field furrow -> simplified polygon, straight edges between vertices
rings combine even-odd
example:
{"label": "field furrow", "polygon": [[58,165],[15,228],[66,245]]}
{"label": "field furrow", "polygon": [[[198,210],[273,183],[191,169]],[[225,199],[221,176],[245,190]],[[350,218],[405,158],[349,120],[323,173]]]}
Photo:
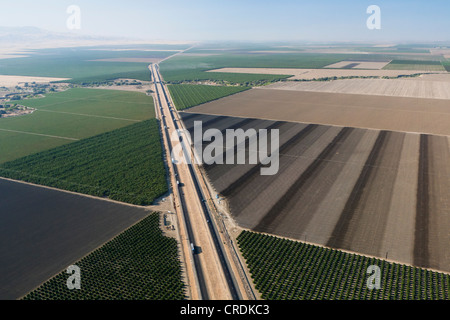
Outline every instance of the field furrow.
{"label": "field furrow", "polygon": [[387,133],[386,131],[381,131],[378,137],[358,179],[348,199],[339,219],[327,244],[328,246],[335,247],[345,247],[344,239],[342,236],[348,232],[349,226],[353,218],[353,215],[362,195],[363,190],[366,186],[370,176],[370,172],[373,168],[384,144],[386,139]]}
{"label": "field furrow", "polygon": [[428,251],[429,239],[428,240],[429,232],[428,226],[429,220],[429,177],[429,143],[430,139],[428,135],[421,135],[420,140],[419,159],[418,182],[416,208],[415,231],[414,254],[414,264],[418,266],[423,266],[427,264],[429,259],[428,255],[429,255]]}
{"label": "field furrow", "polygon": [[[268,213],[272,208],[285,194],[297,180],[302,173],[307,169],[338,134],[343,129],[334,127],[326,128],[320,126],[308,136],[309,139],[304,139],[299,145],[303,145],[305,150],[295,157],[291,156],[280,156],[280,170],[277,175],[269,176],[260,176],[256,179],[251,191],[253,196],[251,202],[247,202],[245,193],[241,193],[242,200],[240,201],[241,205],[240,218],[243,224],[250,222],[245,219],[251,217],[252,228],[258,226],[258,230],[267,230],[270,226],[261,221]],[[286,169],[282,170],[283,165],[286,165]],[[233,200],[230,207],[233,209]],[[269,184],[272,188],[266,188]]]}
{"label": "field furrow", "polygon": [[[244,190],[245,186],[249,186],[252,182],[260,177],[260,170],[263,164],[258,164],[253,166],[241,176],[237,176],[233,182],[229,185],[222,189],[217,189],[221,194],[227,197],[239,196],[240,192],[239,190]],[[316,126],[296,125],[292,125],[285,129],[283,136],[284,139],[280,139],[280,154],[284,154],[289,151],[289,149],[295,147],[296,143],[306,138],[309,133],[316,128]],[[285,163],[280,160],[280,166],[279,173],[283,171],[286,167]],[[289,161],[293,161],[295,159],[288,159]],[[286,137],[289,137],[289,140],[285,140]],[[269,177],[265,178],[268,179]]]}
{"label": "field furrow", "polygon": [[450,201],[449,197],[450,183],[450,160],[449,137],[441,137],[431,136],[429,141],[428,160],[429,205],[428,228],[428,265],[434,268],[448,270],[450,265],[450,253],[449,249],[450,239]]}
{"label": "field furrow", "polygon": [[[203,129],[216,128],[225,133],[227,129],[280,129],[279,170],[275,175],[261,176],[262,163],[249,164],[249,155],[253,151],[247,141],[232,148],[236,151],[245,150],[245,163],[203,165],[206,173],[216,191],[227,199],[228,208],[236,221],[241,227],[351,251],[415,265],[449,271],[450,256],[445,247],[450,241],[450,235],[448,231],[450,203],[445,192],[450,189],[450,165],[446,163],[450,156],[450,137],[367,129],[247,118],[197,114],[188,116],[187,125],[198,119],[205,122]],[[226,150],[226,138],[224,138],[224,146],[218,154],[219,159]],[[203,149],[209,144],[204,142]]]}
{"label": "field furrow", "polygon": [[[297,200],[297,196],[301,194],[308,181],[318,175],[323,167],[321,166],[325,161],[329,161],[331,158],[337,151],[339,144],[344,143],[346,139],[350,136],[352,129],[350,128],[344,128],[339,132],[310,164],[295,182],[271,208],[255,228],[255,230],[276,233],[277,228],[282,223],[284,219],[292,210],[294,205]],[[295,215],[301,220],[302,212],[299,212]]]}
{"label": "field furrow", "polygon": [[[351,157],[365,133],[365,130],[355,129],[347,129],[349,134],[340,141],[331,145],[329,155],[324,157],[320,156],[317,158],[315,170],[311,172],[307,177],[304,171],[302,185],[297,187],[293,196],[288,199],[285,203],[284,208],[279,214],[279,223],[274,226],[274,234],[284,234],[296,238],[304,238],[309,241],[308,233],[305,231],[307,227],[316,214],[321,205],[328,197],[328,193],[333,187],[334,183],[345,166],[349,162]],[[333,203],[332,208],[336,205]],[[329,208],[328,212],[333,209]]]}
{"label": "field furrow", "polygon": [[361,195],[353,210],[352,217],[348,225],[347,232],[340,234],[342,248],[371,255],[380,256],[381,239],[383,239],[386,226],[387,214],[390,208],[395,180],[401,153],[397,151],[402,149],[404,134],[400,133],[388,132],[386,136],[385,142],[380,149],[379,155],[369,169],[367,183],[360,189]]}
{"label": "field furrow", "polygon": [[316,210],[314,214],[308,223],[303,229],[308,241],[324,245],[328,242],[337,223],[348,199],[358,179],[377,138],[379,133],[378,131],[368,130],[361,138],[350,155],[348,159],[343,165],[336,178],[332,183],[328,191],[323,197],[322,201]]}
{"label": "field furrow", "polygon": [[391,202],[387,217],[384,236],[379,251],[380,256],[387,254],[388,258],[407,263],[413,263],[414,239],[416,212],[416,205],[418,176],[420,135],[416,134],[408,134],[405,137],[398,167],[398,171],[394,184]]}

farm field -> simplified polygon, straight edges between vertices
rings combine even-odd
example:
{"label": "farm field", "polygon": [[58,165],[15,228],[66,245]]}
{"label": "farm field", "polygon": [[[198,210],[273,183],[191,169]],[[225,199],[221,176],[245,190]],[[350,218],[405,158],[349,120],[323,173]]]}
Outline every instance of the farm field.
{"label": "farm field", "polygon": [[148,216],[101,247],[75,263],[82,271],[82,285],[80,290],[67,290],[66,285],[68,274],[64,271],[58,274],[24,297],[25,300],[158,300],[179,300],[185,298],[185,291],[181,276],[181,264],[179,260],[176,240],[163,236],[160,226],[159,213],[153,213]]}
{"label": "farm field", "polygon": [[5,118],[0,118],[0,148],[2,152],[0,156],[0,163],[13,160],[36,152],[41,151],[122,127],[154,117],[154,110],[153,99],[142,93],[94,89],[71,89],[64,92],[49,94],[44,98],[23,100],[18,103],[38,109],[31,114],[24,116]]}
{"label": "farm field", "polygon": [[191,85],[185,84],[183,85],[169,85],[168,87],[171,95],[173,99],[175,105],[178,110],[186,109],[207,102],[219,99],[223,97],[250,89],[246,87],[226,86],[196,85]]}
{"label": "farm field", "polygon": [[68,79],[66,78],[60,78],[38,77],[20,76],[4,75],[0,75],[0,86],[3,87],[13,87],[27,82],[30,83],[34,82],[37,83],[46,83],[54,81],[64,81]]}
{"label": "farm field", "polygon": [[[252,275],[257,289],[262,295],[262,299],[275,300],[449,300],[450,275],[394,263],[390,263],[382,260],[303,243],[247,231],[243,231],[238,238],[238,244],[245,259]],[[367,270],[370,265],[375,265],[381,268],[381,281],[379,290],[369,290],[366,284],[368,277]]]}
{"label": "farm field", "polygon": [[382,69],[389,70],[411,70],[432,71],[445,71],[444,67],[440,61],[410,60],[393,60]]}
{"label": "farm field", "polygon": [[[270,68],[321,68],[334,62],[338,62],[352,56],[365,56],[363,55],[329,54],[311,54],[298,53],[288,54],[284,53],[276,54],[250,54],[247,50],[230,53],[222,52],[219,50],[212,50],[220,55],[200,56],[185,56],[181,55],[165,61],[161,63],[161,69],[164,77],[164,70],[188,68],[192,69],[197,68],[201,68],[210,69],[222,67],[238,67],[261,68],[265,67]],[[195,51],[188,51],[188,53]]]}
{"label": "farm field", "polygon": [[[180,55],[160,63],[163,79],[170,83],[179,83],[193,81],[213,81],[233,84],[250,85],[254,86],[276,81],[278,76],[279,80],[289,77],[308,80],[328,77],[375,76],[380,77],[385,76],[394,77],[413,74],[424,70],[364,70],[356,68],[380,69],[392,60],[411,59],[410,54],[415,54],[414,59],[422,59],[425,65],[439,56],[407,52],[402,56],[396,47],[394,52],[369,52],[349,51],[350,47],[342,48],[289,48],[269,46],[237,46],[193,48]],[[321,69],[343,61],[357,61],[361,65],[351,69]]]}
{"label": "farm field", "polygon": [[439,99],[425,99],[401,97],[377,96],[372,96],[360,94],[347,94],[319,92],[293,91],[269,89],[253,89],[227,97],[192,108],[188,112],[242,117],[267,119],[285,121],[296,121],[306,123],[355,127],[407,132],[415,132],[442,135],[450,135],[450,113],[447,100]]}
{"label": "farm field", "polygon": [[450,100],[450,76],[447,80],[425,81],[420,76],[408,79],[350,79],[327,81],[302,82],[290,81],[279,82],[262,87],[264,89],[275,89],[301,91],[322,92],[337,93],[354,94],[377,95],[400,97],[420,98],[443,99]]}
{"label": "farm field", "polygon": [[138,67],[138,70],[120,72],[111,74],[101,75],[88,76],[80,78],[76,78],[68,80],[58,81],[56,82],[64,83],[68,83],[82,85],[90,85],[103,84],[111,80],[120,79],[134,79],[142,81],[149,81],[150,77],[150,73],[146,66]]}
{"label": "farm field", "polygon": [[[205,72],[212,69],[238,67],[242,68],[248,67],[299,68],[319,68],[341,60],[348,55],[305,54],[299,53],[288,54],[284,53],[253,54],[246,51],[239,50],[232,53],[218,49],[208,51],[198,49],[196,50],[190,50],[186,53],[201,53],[201,55],[180,55],[165,61],[160,64],[162,76],[166,82],[173,83],[180,83],[186,81],[215,81],[233,84],[252,85],[258,85],[267,82],[271,82],[288,77],[290,73],[267,74],[261,73],[257,74],[245,73],[238,73],[232,74],[224,72]],[[210,55],[205,55],[205,53],[214,53]]]}
{"label": "farm field", "polygon": [[335,68],[354,69],[381,69],[386,66],[390,62],[388,61],[360,61],[346,60],[348,61],[343,61],[326,66],[323,68]]}
{"label": "farm field", "polygon": [[[69,48],[43,49],[31,51],[27,57],[6,59],[0,60],[0,75],[6,75],[69,78],[73,79],[69,82],[79,83],[103,81],[114,78],[127,78],[131,75],[139,76],[138,80],[148,80],[149,76],[147,67],[149,62],[123,62],[124,58],[160,60],[177,52],[178,51],[166,51],[110,50],[114,48],[90,47],[87,48]],[[97,61],[100,59],[113,59],[113,61]]]}
{"label": "farm field", "polygon": [[155,118],[96,136],[78,141],[9,162],[0,164],[0,175],[11,179],[20,180],[100,197],[107,197],[114,200],[140,205],[150,205],[154,200],[168,191],[165,174],[158,124]]}
{"label": "farm field", "polygon": [[346,77],[392,77],[407,76],[424,73],[424,71],[418,70],[374,70],[350,69],[285,69],[263,68],[236,68],[224,68],[209,70],[210,73],[230,73],[237,74],[241,73],[250,74],[287,74],[292,76],[287,79],[292,80],[311,80]]}
{"label": "farm field", "polygon": [[244,85],[248,86],[259,85],[269,82],[274,82],[289,77],[289,75],[254,74],[236,73],[237,74],[229,73],[223,73],[219,72],[211,73],[206,72],[208,69],[183,69],[181,70],[167,70],[162,73],[165,81],[172,84],[178,84],[188,82],[194,82],[213,81],[219,83],[235,85]]}
{"label": "farm field", "polygon": [[[5,200],[0,201],[0,254],[2,258],[0,284],[0,299],[18,299],[70,265],[149,214],[146,209],[91,198],[36,186],[0,179],[0,192]],[[84,273],[82,277],[88,277],[88,273]]]}
{"label": "farm field", "polygon": [[445,57],[447,58],[447,60],[442,62],[443,65],[447,72],[450,72],[450,56]]}
{"label": "farm field", "polygon": [[[193,134],[193,121],[203,121],[203,130],[215,128],[223,131],[230,128],[278,129],[280,133],[280,152],[279,170],[276,175],[260,176],[261,165],[252,165],[212,164],[203,166],[216,191],[227,199],[231,214],[241,227],[383,258],[387,255],[394,261],[450,272],[450,256],[446,247],[450,237],[446,229],[450,222],[444,208],[450,206],[446,194],[450,189],[445,173],[450,170],[449,164],[443,160],[450,156],[449,137],[442,136],[363,129],[257,119],[248,117],[241,118],[181,112],[187,129]],[[245,148],[241,144],[237,149]]]}

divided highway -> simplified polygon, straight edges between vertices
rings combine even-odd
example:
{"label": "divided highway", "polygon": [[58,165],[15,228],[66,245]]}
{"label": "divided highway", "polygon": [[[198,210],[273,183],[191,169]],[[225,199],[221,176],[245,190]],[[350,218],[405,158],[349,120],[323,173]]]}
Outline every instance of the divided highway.
{"label": "divided highway", "polygon": [[[177,190],[180,205],[179,210],[185,222],[187,237],[190,243],[191,256],[193,260],[194,272],[196,276],[200,293],[200,299],[242,299],[233,273],[223,247],[222,241],[215,225],[214,218],[211,213],[197,175],[194,165],[187,161],[180,163],[173,160],[171,164],[176,182],[174,186]],[[171,137],[177,136],[179,140],[175,142],[181,144],[183,155],[186,160],[190,157],[190,146],[186,146],[181,134],[182,128],[178,124],[174,114],[176,111],[171,104],[165,87],[161,80],[158,65],[150,65],[157,98],[162,127],[165,134],[169,156],[174,148]],[[195,282],[191,278],[190,284]]]}

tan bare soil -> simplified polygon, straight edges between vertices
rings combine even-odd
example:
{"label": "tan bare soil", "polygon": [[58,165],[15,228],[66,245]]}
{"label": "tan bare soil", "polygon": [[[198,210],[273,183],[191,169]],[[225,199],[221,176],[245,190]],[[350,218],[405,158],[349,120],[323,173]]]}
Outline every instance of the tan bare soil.
{"label": "tan bare soil", "polygon": [[441,99],[427,99],[347,94],[316,92],[306,92],[268,89],[253,89],[189,109],[190,112],[251,118],[286,121],[365,128],[390,130],[395,131],[427,133],[441,135],[450,135],[450,110],[448,101]]}
{"label": "tan bare soil", "polygon": [[446,49],[440,48],[438,49],[430,49],[430,53],[433,55],[450,55],[450,49]]}
{"label": "tan bare soil", "polygon": [[411,78],[407,80],[399,79],[350,79],[327,81],[301,82],[288,81],[284,82],[279,82],[266,86],[257,88],[268,89],[293,90],[302,91],[339,93],[377,95],[421,98],[444,99],[450,99],[450,75],[442,74],[437,75],[426,75],[422,76],[437,76],[434,79],[441,77],[443,81],[436,80],[434,81],[429,78],[425,79],[419,77]]}
{"label": "tan bare soil", "polygon": [[379,254],[383,256],[393,257],[405,263],[413,264],[416,203],[418,176],[418,169],[419,161],[418,157],[419,149],[419,140],[420,136],[416,134],[407,134],[404,139],[399,162],[398,169],[394,183],[392,196],[388,213],[384,235],[381,245],[379,249]]}
{"label": "tan bare soil", "polygon": [[26,82],[30,83],[34,82],[39,83],[47,83],[53,81],[69,80],[67,79],[69,78],[59,78],[43,77],[21,76],[4,75],[0,75],[0,86],[9,87],[13,87],[17,85],[26,83]]}
{"label": "tan bare soil", "polygon": [[219,55],[219,53],[183,53],[179,55],[184,56],[203,57],[210,56]]}
{"label": "tan bare soil", "polygon": [[0,54],[0,59],[18,58],[27,57],[26,55],[22,55],[8,54]]}
{"label": "tan bare soil", "polygon": [[[21,107],[23,108],[12,110],[14,111],[7,111],[7,113],[2,114],[1,113],[0,118],[14,117],[28,114],[32,113],[37,109],[25,107]],[[0,108],[0,111],[5,111],[5,109],[4,108]]]}
{"label": "tan bare soil", "polygon": [[295,79],[302,80],[309,80],[333,77],[381,77],[385,76],[392,77],[396,77],[402,75],[409,75],[421,73],[427,73],[423,71],[411,70],[371,70],[349,69],[292,69],[270,68],[222,68],[218,69],[210,70],[208,72],[242,73],[259,74],[291,75],[293,76],[288,79],[295,80]]}
{"label": "tan bare soil", "polygon": [[291,53],[300,53],[304,51],[288,50],[259,50],[257,51],[247,51],[250,53],[261,53],[274,54]]}
{"label": "tan bare soil", "polygon": [[[160,52],[175,51],[179,52],[184,50],[174,49],[150,49],[132,48],[127,48],[121,49],[117,48],[113,49],[95,48],[92,48],[87,50],[100,51],[110,51],[114,52],[119,51],[117,52],[124,51],[136,51],[155,52]],[[182,44],[186,44],[184,43],[179,43]]]}
{"label": "tan bare soil", "polygon": [[389,64],[389,61],[385,62],[369,61],[349,61],[345,60],[347,61],[343,61],[326,66],[323,68],[343,68],[349,66],[347,65],[357,64],[354,66],[350,68],[352,69],[375,69],[379,70],[381,69],[388,64]]}
{"label": "tan bare soil", "polygon": [[374,130],[368,130],[360,140],[346,162],[344,164],[339,174],[334,181],[329,182],[329,190],[323,194],[323,198],[316,211],[308,223],[304,228],[304,233],[308,241],[314,243],[325,244],[330,238],[339,219],[341,213],[344,209],[346,202],[351,193],[356,182],[359,177],[376,140],[379,132]]}
{"label": "tan bare soil", "polygon": [[438,73],[436,74],[423,74],[417,77],[405,78],[403,78],[403,79],[411,81],[417,80],[426,81],[435,81],[446,82],[450,82],[450,73]]}
{"label": "tan bare soil", "polygon": [[[354,184],[358,187],[357,193],[353,192],[349,198],[333,233],[338,239],[330,239],[331,244],[335,245],[341,248],[358,252],[363,252],[370,255],[383,256],[384,253],[380,253],[381,240],[384,237],[387,219],[392,197],[393,189],[398,168],[400,155],[398,151],[402,149],[405,133],[388,132],[383,141],[380,142],[380,148],[376,149],[374,145],[373,150],[378,150],[371,163],[366,162],[367,171],[364,182]],[[409,201],[412,199],[400,199],[403,201]],[[360,174],[360,179],[364,175]]]}
{"label": "tan bare soil", "polygon": [[416,229],[416,232],[424,232],[426,235],[418,235],[422,239],[427,240],[428,246],[424,245],[422,249],[427,254],[428,260],[421,263],[427,263],[433,268],[439,269],[450,268],[450,252],[449,250],[450,236],[449,228],[450,224],[450,213],[449,215],[450,201],[449,191],[450,189],[450,161],[450,150],[448,137],[434,137],[429,137],[428,158],[428,169],[425,177],[429,186],[428,190],[429,200],[428,217],[423,217],[427,220],[424,227],[426,230]]}
{"label": "tan bare soil", "polygon": [[141,83],[141,85],[124,85],[126,84],[118,85],[114,83],[116,82],[125,81],[126,79],[129,83],[133,83],[134,79],[130,79],[120,78],[121,79],[116,79],[115,82],[111,85],[103,85],[96,87],[92,87],[90,88],[97,89],[103,89],[116,90],[125,91],[138,92],[147,93],[148,90],[153,90],[154,92],[154,87],[151,82],[145,81],[137,81]]}
{"label": "tan bare soil", "polygon": [[[308,125],[300,123],[280,122],[278,126],[280,133],[280,171],[274,176],[261,176],[255,166],[243,165],[203,165],[217,192],[226,197],[232,215],[239,226],[263,232],[383,258],[394,261],[450,272],[450,256],[447,249],[450,238],[448,209],[450,205],[448,174],[450,176],[450,137],[437,136],[320,125]],[[201,119],[208,121],[203,130],[239,124],[230,117],[214,117],[185,112],[181,114],[186,124]],[[270,127],[277,123],[251,118],[245,124],[246,128],[263,126]]]}
{"label": "tan bare soil", "polygon": [[89,61],[95,61],[114,62],[133,62],[142,63],[155,63],[161,60],[161,58],[104,58],[106,59],[102,59],[88,60]]}

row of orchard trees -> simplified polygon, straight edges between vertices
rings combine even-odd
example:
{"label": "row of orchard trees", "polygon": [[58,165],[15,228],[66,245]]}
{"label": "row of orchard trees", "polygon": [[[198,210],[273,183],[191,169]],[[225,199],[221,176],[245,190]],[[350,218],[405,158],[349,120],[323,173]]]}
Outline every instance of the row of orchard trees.
{"label": "row of orchard trees", "polygon": [[226,96],[240,92],[248,89],[247,87],[233,86],[221,86],[201,85],[181,84],[176,85],[169,85],[169,90],[174,101],[176,107],[180,110],[188,108],[221,98]]}
{"label": "row of orchard trees", "polygon": [[113,199],[119,201],[140,205],[149,205],[156,198],[167,192],[168,188],[166,183],[162,149],[157,120],[152,119],[68,144],[46,151],[41,152],[0,165],[0,174],[6,177],[81,193]]}
{"label": "row of orchard trees", "polygon": [[[243,255],[246,260],[256,287],[264,299],[378,299],[449,299],[450,275],[404,265],[392,263],[382,260],[294,241],[247,231],[243,231],[238,238],[238,243]],[[367,272],[370,265],[377,265],[380,269],[380,289],[369,289],[366,282],[370,276]]]}
{"label": "row of orchard trees", "polygon": [[80,268],[80,289],[69,290],[66,285],[69,275],[64,271],[52,278],[23,298],[27,300],[119,300],[123,299],[138,300],[159,300],[186,299],[186,288],[182,281],[182,274],[176,239],[165,237],[159,227],[159,213],[153,213],[112,240],[74,264]]}

